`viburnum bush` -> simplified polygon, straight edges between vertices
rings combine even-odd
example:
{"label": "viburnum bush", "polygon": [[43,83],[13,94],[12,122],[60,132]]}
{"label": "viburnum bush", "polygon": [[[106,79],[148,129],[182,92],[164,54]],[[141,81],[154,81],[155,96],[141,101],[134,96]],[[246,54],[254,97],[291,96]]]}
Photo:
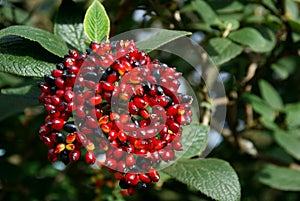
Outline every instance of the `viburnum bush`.
{"label": "viburnum bush", "polygon": [[[110,21],[101,3],[94,1],[87,10],[82,26],[74,26],[74,31],[82,35],[75,39],[73,34],[67,35],[67,29],[63,25],[57,24],[55,28],[55,35],[45,31],[27,26],[11,26],[0,31],[0,35],[4,40],[3,47],[10,51],[23,51],[25,56],[6,55],[6,65],[1,70],[21,76],[34,77],[38,84],[25,86],[28,91],[35,91],[39,88],[39,102],[43,107],[46,113],[43,124],[38,131],[40,140],[48,149],[48,153],[44,153],[50,162],[62,161],[65,166],[83,160],[100,175],[110,176],[123,195],[132,195],[137,191],[148,189],[151,184],[160,181],[161,174],[165,175],[162,182],[168,178],[174,178],[216,200],[239,200],[240,194],[240,188],[237,176],[229,164],[224,161],[216,159],[198,159],[206,145],[208,137],[208,127],[200,124],[192,105],[197,98],[179,89],[181,85],[182,73],[155,58],[150,57],[148,53],[154,49],[178,38],[189,34],[189,32],[164,30],[153,36],[147,42],[124,39],[110,41],[109,37],[110,27]],[[31,45],[22,50],[23,43],[29,43],[42,49],[39,56],[50,55],[46,60],[42,59],[38,60],[27,56],[35,53],[31,52]],[[100,191],[104,184],[104,176],[94,176],[93,183]],[[15,93],[26,93],[25,89]],[[88,47],[83,52],[82,47]],[[230,183],[224,182],[230,178]]]}
{"label": "viburnum bush", "polygon": [[68,201],[81,200],[107,201],[198,200],[231,200],[298,201],[300,188],[299,148],[300,118],[299,78],[300,26],[299,0],[174,0],[147,0],[143,1],[119,0],[0,0],[0,200],[49,201],[64,200]]}

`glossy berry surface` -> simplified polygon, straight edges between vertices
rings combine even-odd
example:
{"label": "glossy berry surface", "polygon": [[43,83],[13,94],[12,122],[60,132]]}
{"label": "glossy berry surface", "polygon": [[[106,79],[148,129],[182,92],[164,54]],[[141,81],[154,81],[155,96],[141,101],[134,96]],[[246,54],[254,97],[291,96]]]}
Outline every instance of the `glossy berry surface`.
{"label": "glossy berry surface", "polygon": [[[163,162],[175,161],[177,151],[182,151],[183,147],[180,141],[182,130],[182,126],[190,124],[192,114],[191,109],[192,97],[179,92],[181,73],[157,60],[153,60],[144,52],[137,49],[134,42],[125,40],[108,43],[91,43],[90,48],[84,53],[80,53],[75,50],[70,50],[69,53],[51,74],[44,77],[44,82],[39,84],[41,91],[39,101],[44,105],[47,115],[39,131],[40,138],[49,149],[47,158],[52,162],[60,160],[66,164],[77,161],[83,156],[87,164],[105,165],[109,171],[113,173],[121,188],[126,189],[127,193],[131,195],[137,190],[146,189],[149,183],[159,181],[160,177],[156,168]],[[98,153],[104,155],[105,160],[97,160]]]}

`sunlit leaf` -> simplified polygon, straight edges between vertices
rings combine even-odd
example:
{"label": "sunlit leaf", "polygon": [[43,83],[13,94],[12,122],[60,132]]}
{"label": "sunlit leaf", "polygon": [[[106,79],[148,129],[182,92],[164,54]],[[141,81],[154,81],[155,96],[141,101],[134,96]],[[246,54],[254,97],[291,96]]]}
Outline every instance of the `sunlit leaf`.
{"label": "sunlit leaf", "polygon": [[241,196],[239,180],[235,172],[231,166],[225,161],[217,159],[192,159],[188,160],[180,160],[176,162],[172,165],[164,169],[163,172],[167,173],[173,178],[190,186],[194,189],[196,189],[209,197],[219,201],[239,201]]}
{"label": "sunlit leaf", "polygon": [[243,49],[242,47],[225,38],[214,38],[210,40],[206,48],[205,48],[209,55],[216,65],[220,65],[234,58],[240,54],[241,52],[242,54]]}
{"label": "sunlit leaf", "polygon": [[13,36],[18,36],[27,39],[31,41],[34,41],[38,43],[44,48],[48,51],[58,56],[62,57],[66,54],[68,53],[68,48],[65,42],[60,37],[50,33],[41,29],[36,28],[27,26],[19,25],[14,25],[16,26],[11,26],[4,29],[0,30],[0,38],[1,38],[12,35]]}
{"label": "sunlit leaf", "polygon": [[109,34],[110,30],[110,21],[104,7],[103,6],[98,0],[94,0],[94,1],[88,9],[85,15],[83,24],[84,26],[84,31],[89,39],[94,42],[100,42],[104,39],[108,39]]}

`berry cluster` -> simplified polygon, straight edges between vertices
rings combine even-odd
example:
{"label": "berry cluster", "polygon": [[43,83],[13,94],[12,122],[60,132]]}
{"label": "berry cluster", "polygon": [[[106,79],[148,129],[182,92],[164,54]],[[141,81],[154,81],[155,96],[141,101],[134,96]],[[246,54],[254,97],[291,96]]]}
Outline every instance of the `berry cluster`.
{"label": "berry cluster", "polygon": [[180,140],[182,132],[181,125],[190,125],[192,113],[191,109],[192,97],[178,92],[180,84],[179,80],[181,73],[156,60],[151,61],[150,57],[145,53],[137,49],[133,41],[119,41],[108,43],[92,43],[86,53],[80,54],[74,50],[69,50],[69,55],[64,58],[63,62],[57,65],[57,69],[53,70],[51,75],[45,75],[45,82],[38,84],[41,89],[40,102],[44,104],[45,109],[48,113],[44,124],[40,129],[40,139],[49,147],[48,156],[50,161],[62,160],[65,164],[79,160],[83,146],[87,149],[85,159],[88,164],[93,164],[97,161],[96,157],[100,154],[104,155],[105,160],[98,160],[98,164],[106,166],[110,172],[114,173],[116,179],[120,180],[119,184],[121,188],[126,189],[129,194],[133,194],[136,189],[146,188],[148,184],[159,180],[159,175],[156,169],[163,161],[168,162],[175,159],[175,151],[182,151]]}

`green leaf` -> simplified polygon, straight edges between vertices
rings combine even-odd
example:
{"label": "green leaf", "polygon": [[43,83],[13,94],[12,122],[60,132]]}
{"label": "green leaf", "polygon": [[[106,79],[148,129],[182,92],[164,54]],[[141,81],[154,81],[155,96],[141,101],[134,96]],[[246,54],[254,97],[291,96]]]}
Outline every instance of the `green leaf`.
{"label": "green leaf", "polygon": [[299,57],[291,55],[289,56],[284,57],[279,60],[274,64],[272,64],[271,68],[275,71],[280,78],[281,79],[287,79],[294,71],[298,66],[299,64],[300,66],[300,61]]}
{"label": "green leaf", "polygon": [[44,48],[55,55],[56,55],[60,57],[64,57],[64,55],[68,53],[68,48],[66,44],[61,38],[46,31],[36,28],[27,26],[19,25],[14,25],[16,26],[11,26],[4,29],[0,30],[0,38],[11,35],[16,36],[18,36],[27,39],[31,41],[34,41],[38,43]]}
{"label": "green leaf", "polygon": [[255,112],[256,112],[261,115],[262,115],[262,117],[270,121],[273,121],[275,118],[275,112],[272,108],[266,101],[255,95],[253,94],[245,93],[242,95],[242,99],[246,102],[251,104]]}
{"label": "green leaf", "polygon": [[279,129],[279,128],[276,123],[272,120],[270,120],[270,119],[263,116],[262,115],[259,119],[260,123],[265,127],[271,130],[275,130]]}
{"label": "green leaf", "polygon": [[252,51],[257,52],[266,52],[270,51],[273,47],[270,47],[268,42],[266,38],[264,38],[262,34],[257,30],[253,28],[247,27],[246,27],[230,33],[228,37],[232,40],[236,42],[244,45],[249,47]]}
{"label": "green leaf", "polygon": [[262,0],[262,1],[264,4],[266,6],[273,11],[273,12],[278,13],[278,8],[276,8],[276,6],[274,2],[272,1],[274,0]]}
{"label": "green leaf", "polygon": [[299,10],[298,6],[296,2],[293,1],[295,0],[286,0],[284,1],[285,5],[285,11],[286,11],[285,15],[290,17],[287,18],[293,19],[297,19],[299,15]]}
{"label": "green leaf", "polygon": [[295,128],[300,126],[300,102],[296,103],[287,104],[284,110],[285,110],[286,116],[286,120],[285,120],[287,125],[289,129]]}
{"label": "green leaf", "polygon": [[157,32],[144,40],[138,41],[137,40],[136,47],[147,52],[150,52],[172,41],[184,36],[192,34],[190,32],[182,31],[175,31],[163,29],[162,29]]}
{"label": "green leaf", "polygon": [[216,65],[220,65],[234,58],[240,54],[243,50],[244,49],[240,46],[225,38],[214,38],[209,41],[209,42],[206,49],[207,52]]}
{"label": "green leaf", "polygon": [[299,34],[300,34],[300,21],[299,20],[289,19],[288,18],[288,22],[291,27],[293,31]]}
{"label": "green leaf", "polygon": [[[217,13],[223,14],[239,12],[243,11],[244,7],[244,6],[241,2],[237,1],[228,0],[226,4],[226,5],[219,6],[219,9],[217,9]],[[219,5],[221,3],[219,0],[214,0],[214,5]],[[222,2],[226,2],[224,0]]]}
{"label": "green leaf", "polygon": [[94,1],[88,9],[85,15],[84,20],[84,30],[87,36],[91,41],[100,43],[104,38],[107,40],[109,35],[110,29],[110,21],[108,16],[103,6],[98,0],[94,0]]}
{"label": "green leaf", "polygon": [[185,151],[184,155],[181,157],[185,158],[189,158],[194,156],[199,155],[203,152],[206,147],[208,139],[209,129],[209,127],[207,126],[202,125],[198,124],[197,125],[193,124],[193,125],[184,126],[183,129],[183,133],[181,138],[181,142],[183,146],[183,150]]}
{"label": "green leaf", "polygon": [[70,49],[76,49],[81,51],[85,51],[86,47],[87,49],[86,42],[88,42],[88,39],[84,33],[83,23],[84,14],[80,8],[72,1],[62,1],[62,3],[57,14],[54,26],[54,33],[59,36],[66,41]]}
{"label": "green leaf", "polygon": [[215,12],[214,11],[205,1],[201,0],[195,0],[191,2],[191,4],[193,8],[193,10],[195,10],[203,20],[206,23],[210,25],[215,24],[218,22],[219,22],[219,20]]}
{"label": "green leaf", "polygon": [[11,74],[0,72],[0,88],[6,87],[9,86],[14,86],[19,84],[22,83],[23,79],[20,77],[15,76]]}
{"label": "green leaf", "polygon": [[226,29],[227,29],[228,26],[229,28],[230,29],[228,30],[233,31],[238,29],[240,25],[239,21],[233,19],[231,20],[225,20],[222,24],[225,30]]}
{"label": "green leaf", "polygon": [[300,145],[300,130],[292,130],[288,131],[278,130],[274,133],[276,142],[288,153],[298,160],[300,160],[300,148],[299,143]]}
{"label": "green leaf", "polygon": [[240,200],[241,192],[239,181],[237,175],[231,166],[225,161],[217,159],[192,159],[188,160],[187,159],[183,160],[180,160],[176,162],[162,171],[168,174],[173,178],[181,182],[190,186],[194,189],[196,189],[209,197],[219,201],[236,201]]}
{"label": "green leaf", "polygon": [[[20,103],[14,98],[16,97],[7,96],[0,94],[0,113],[1,111],[0,120],[1,121],[15,114],[19,113],[24,112],[24,109],[28,106],[25,104]],[[8,106],[9,104],[9,108]]]}
{"label": "green leaf", "polygon": [[197,22],[193,23],[189,23],[187,26],[188,29],[196,30],[200,30],[206,32],[214,33],[215,32],[219,33],[219,32],[211,28],[208,24],[201,22]]}
{"label": "green leaf", "polygon": [[259,26],[258,28],[257,26],[257,31],[261,34],[265,41],[265,45],[263,49],[262,47],[260,50],[262,52],[268,52],[272,50],[275,46],[277,44],[277,40],[275,34],[273,30],[265,26]]}
{"label": "green leaf", "polygon": [[263,99],[271,106],[272,106],[273,109],[278,110],[282,110],[284,107],[283,101],[282,101],[281,97],[273,86],[266,81],[261,79],[261,80],[258,81],[259,88]]}
{"label": "green leaf", "polygon": [[281,190],[290,191],[300,191],[300,172],[299,170],[295,170],[283,167],[280,167],[272,165],[268,165],[259,173],[258,178],[260,182],[273,188]]}
{"label": "green leaf", "polygon": [[39,88],[34,84],[30,84],[28,85],[23,86],[16,88],[12,88],[2,89],[0,95],[0,113],[3,115],[0,115],[0,121],[12,115],[23,112],[26,107],[29,107],[34,106],[39,104],[38,99],[39,95],[41,92]]}
{"label": "green leaf", "polygon": [[[29,16],[30,14],[22,9],[15,6],[11,4],[6,4],[5,6],[1,6],[0,9],[0,14],[2,18],[1,20],[5,19],[7,21],[14,22],[18,24],[22,24],[26,22],[27,24],[31,22],[30,16]],[[23,19],[27,19],[26,21]]]}
{"label": "green leaf", "polygon": [[42,77],[46,74],[51,73],[51,70],[55,69],[55,63],[59,62],[58,58],[48,52],[44,49],[38,44],[18,37],[13,36],[9,36],[0,39],[0,71],[17,75],[23,76],[38,77]]}
{"label": "green leaf", "polygon": [[1,90],[1,94],[6,95],[11,95],[9,96],[14,97],[20,102],[30,105],[35,105],[39,104],[38,98],[41,92],[41,91],[36,85],[32,84],[28,85],[27,85],[16,88],[11,88],[3,89]]}

